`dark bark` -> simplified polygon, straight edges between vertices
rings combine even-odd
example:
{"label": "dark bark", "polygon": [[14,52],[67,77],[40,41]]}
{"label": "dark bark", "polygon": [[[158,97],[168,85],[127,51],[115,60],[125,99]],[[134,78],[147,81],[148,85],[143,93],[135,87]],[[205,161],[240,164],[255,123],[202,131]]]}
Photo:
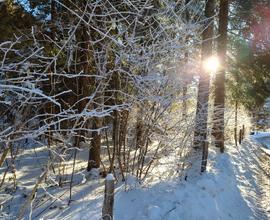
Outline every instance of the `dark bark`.
{"label": "dark bark", "polygon": [[[91,106],[87,106],[88,100],[84,98],[90,95],[91,91],[90,92],[91,84],[93,84],[93,82],[91,82],[90,78],[86,76],[85,76],[78,79],[77,82],[78,87],[77,88],[77,101],[79,101],[79,105],[78,108],[79,112],[81,112],[86,108]],[[86,75],[89,71],[89,35],[87,32],[87,28],[84,24],[82,27],[82,31],[81,40],[82,40],[81,47],[80,56],[81,66],[79,66],[79,69],[83,70],[83,71]],[[77,139],[76,144],[78,142],[79,143],[84,140],[85,135],[85,131],[81,130],[76,138]],[[80,119],[81,121],[84,119]]]}
{"label": "dark bark", "polygon": [[187,86],[185,81],[185,85],[184,85],[182,90],[183,96],[183,111],[182,116],[184,120],[186,120],[187,114]]}
{"label": "dark bark", "polygon": [[219,24],[218,50],[218,55],[220,60],[221,66],[216,76],[215,87],[214,113],[214,120],[213,131],[212,133],[215,138],[215,143],[216,147],[219,147],[221,152],[224,152],[224,118],[225,96],[225,82],[226,62],[227,40],[228,18],[228,14],[229,0],[220,0]]}
{"label": "dark bark", "polygon": [[[113,158],[113,163],[114,161],[115,156],[116,156],[118,163],[119,168],[122,176],[122,181],[126,180],[125,179],[124,174],[122,161],[121,157],[122,151],[122,146],[120,142],[120,131],[121,115],[119,111],[118,110],[114,110],[113,115],[113,138],[112,136],[113,142],[114,153]],[[118,96],[118,92],[120,89],[120,77],[118,73],[116,72],[115,72],[112,77],[112,85],[114,90],[114,105],[116,105],[120,104],[120,101]],[[110,171],[112,168],[111,166]]]}
{"label": "dark bark", "polygon": [[56,1],[55,0],[51,0],[51,21],[54,22],[55,22],[57,14]]}
{"label": "dark bark", "polygon": [[[100,152],[101,140],[101,136],[98,131],[93,131],[92,134],[91,146],[89,150],[89,157],[88,162],[87,171],[89,171],[93,168],[99,168],[100,166]],[[100,119],[96,118],[93,121],[93,129],[97,129],[101,127],[101,123]]]}
{"label": "dark bark", "polygon": [[234,133],[235,145],[238,146],[237,138],[237,134],[238,120],[238,101],[235,101],[235,124]]}
{"label": "dark bark", "polygon": [[208,147],[209,145],[207,141],[205,141],[203,146],[202,161],[201,168],[201,172],[205,172],[206,170],[207,165],[208,153]]}
{"label": "dark bark", "polygon": [[126,143],[127,127],[128,119],[129,115],[129,111],[127,110],[123,110],[121,113],[121,118],[119,136],[119,144],[121,147],[123,151],[122,157],[123,161],[123,165],[124,171],[126,168],[126,163],[127,165],[126,158]]}
{"label": "dark bark", "polygon": [[[103,122],[103,118],[94,117],[92,123],[92,129],[93,129],[91,137],[91,145],[89,151],[89,155],[87,169],[89,172],[93,168],[99,168],[101,163],[101,155],[100,157],[101,149],[101,133],[99,129],[102,127]],[[82,40],[84,46],[85,44],[84,50],[84,54],[88,54],[88,57],[85,64],[89,66],[88,67],[85,73],[90,72],[96,72],[98,75],[102,73],[98,70],[96,61],[94,59],[95,53],[99,53],[102,49],[102,44],[91,44],[86,42],[93,41],[91,42],[98,40],[98,35],[96,31],[89,26],[87,31],[86,29],[83,36],[87,37]],[[84,83],[83,89],[84,88],[86,93],[82,95],[88,96],[94,92],[96,94],[94,98],[95,102],[92,106],[87,106],[93,108],[98,111],[100,107],[104,102],[103,92],[97,91],[95,92],[98,86],[98,83],[96,79],[91,77],[91,78],[88,77],[83,79]],[[95,11],[97,14],[101,14],[102,12],[100,7],[97,7]],[[87,1],[84,1],[83,5],[87,5]],[[99,21],[97,25],[102,25]],[[89,53],[94,53],[90,55]]]}
{"label": "dark bark", "polygon": [[[182,88],[183,96],[183,111],[182,115],[183,119],[186,119],[187,115],[187,85],[188,83],[186,79],[184,82],[183,90]],[[189,4],[190,0],[186,0],[185,3],[186,7],[185,12],[185,18],[186,22],[189,22],[190,18],[190,16],[187,6]],[[188,57],[189,55],[187,50],[185,53],[185,64],[189,63],[188,62]],[[189,36],[187,36],[185,40],[185,44],[187,44],[189,39]],[[185,78],[188,76],[184,76]]]}
{"label": "dark bark", "polygon": [[[208,111],[209,89],[210,81],[210,77],[208,72],[201,68],[198,90],[197,106],[196,111],[195,125],[194,138],[194,145],[193,145],[195,149],[202,149],[204,142],[207,138],[207,129]],[[213,20],[215,4],[215,0],[208,0],[205,7],[205,16],[207,20],[206,28],[202,35],[203,44],[202,42],[202,50],[201,54],[202,56],[202,60],[204,60],[208,57],[212,55],[212,48],[213,26]]]}
{"label": "dark bark", "polygon": [[243,143],[242,142],[242,129],[240,129],[239,132],[239,144]]}

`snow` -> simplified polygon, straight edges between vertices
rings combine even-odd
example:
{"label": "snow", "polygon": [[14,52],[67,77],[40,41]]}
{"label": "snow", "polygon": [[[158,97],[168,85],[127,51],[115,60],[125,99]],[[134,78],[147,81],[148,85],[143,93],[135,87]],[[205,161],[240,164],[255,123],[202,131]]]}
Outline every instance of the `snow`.
{"label": "snow", "polygon": [[239,182],[234,174],[234,167],[230,161],[230,156],[227,154],[217,156],[218,161],[213,165],[209,171],[196,179],[184,182],[174,181],[161,183],[149,188],[140,188],[124,193],[118,194],[116,201],[115,215],[116,219],[121,219],[130,220],[134,219],[151,220],[166,219],[171,220],[176,219],[191,220],[202,219],[200,220],[217,219],[250,219],[250,217],[254,215],[253,210],[249,207],[238,186]]}
{"label": "snow", "polygon": [[109,173],[106,177],[106,180],[110,180],[108,181],[113,180],[114,180],[114,178],[113,174]]}
{"label": "snow", "polygon": [[[252,138],[245,140],[243,144],[237,148],[232,144],[226,146],[226,153],[221,154],[215,149],[211,148],[209,154],[209,165],[206,173],[192,177],[188,177],[186,181],[182,180],[176,175],[168,179],[164,178],[159,181],[155,180],[152,184],[146,183],[139,184],[133,176],[129,176],[126,185],[122,182],[115,185],[114,220],[162,220],[173,220],[177,219],[184,220],[230,220],[255,219],[266,220],[270,218],[270,212],[269,207],[270,196],[267,190],[270,190],[269,185],[269,179],[265,178],[261,169],[261,161],[265,155],[262,155],[259,144]],[[74,176],[74,184],[71,204],[68,207],[67,202],[69,197],[67,185],[62,188],[52,186],[50,187],[44,187],[38,190],[39,195],[33,205],[35,208],[32,213],[33,219],[84,219],[99,220],[101,217],[101,211],[103,202],[104,188],[104,179],[100,178],[98,169],[94,169],[92,172],[88,173],[84,170],[78,175]],[[23,203],[24,195],[28,194],[35,181],[31,178],[36,176],[35,172],[41,172],[41,169],[30,167],[36,164],[26,158],[32,154],[31,149],[26,150],[27,155],[22,156],[21,163],[27,164],[29,170],[21,170],[22,174],[18,176],[19,181],[23,183],[22,187],[18,188],[14,198],[9,203],[10,207],[14,207],[9,214],[6,208],[3,209],[2,217],[6,215],[6,219],[14,219],[18,210],[19,205]],[[35,151],[38,155],[37,162],[44,164],[43,154],[47,154],[45,149],[41,147]],[[113,174],[108,174],[106,179],[113,180],[114,178]],[[85,152],[79,151],[79,157],[84,156]],[[267,135],[259,134],[258,137],[267,137]],[[10,200],[9,196],[4,196],[5,200]],[[269,188],[263,189],[259,186],[262,185]],[[168,155],[169,160],[172,155]],[[268,213],[264,211],[268,209]]]}
{"label": "snow", "polygon": [[[195,178],[180,182],[178,178],[168,182],[164,181],[155,185],[150,187],[141,187],[125,192],[119,192],[116,197],[115,206],[115,219],[133,220],[137,219],[154,220],[163,219],[172,220],[176,219],[191,220],[199,220],[218,219],[225,220],[233,219],[237,220],[244,219],[269,219],[270,215],[262,211],[270,206],[267,202],[270,197],[265,198],[259,186],[258,174],[260,167],[258,155],[254,153],[258,151],[259,146],[254,143],[249,138],[238,150],[234,145],[227,146],[228,153],[220,154],[212,149],[210,152],[210,165],[206,173]],[[266,204],[262,203],[266,200]]]}
{"label": "snow", "polygon": [[258,132],[256,133],[252,136],[254,140],[255,140],[262,144],[261,148],[263,151],[269,155],[270,155],[270,132]]}

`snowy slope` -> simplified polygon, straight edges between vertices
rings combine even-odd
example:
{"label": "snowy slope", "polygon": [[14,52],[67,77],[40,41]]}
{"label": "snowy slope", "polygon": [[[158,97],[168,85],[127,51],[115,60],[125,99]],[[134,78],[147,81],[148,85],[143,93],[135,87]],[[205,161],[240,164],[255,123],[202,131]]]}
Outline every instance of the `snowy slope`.
{"label": "snowy slope", "polygon": [[133,190],[127,193],[122,193],[117,196],[115,218],[128,220],[143,219],[155,220],[162,219],[172,220],[174,219],[189,220],[201,220],[216,219],[225,220],[233,219],[237,220],[254,219],[269,219],[263,211],[262,205],[258,202],[262,199],[262,193],[257,186],[257,181],[256,171],[258,165],[255,157],[251,153],[258,148],[246,142],[244,148],[238,151],[235,147],[231,147],[228,154],[219,155],[215,152],[211,150],[210,157],[212,161],[216,160],[216,162],[211,163],[211,167],[209,168],[207,173],[189,181],[180,183],[176,180],[173,182],[166,182],[158,184],[150,188]]}
{"label": "snowy slope", "polygon": [[[250,219],[259,220],[265,220],[270,219],[270,203],[270,188],[269,177],[265,176],[265,171],[262,165],[266,159],[258,144],[251,139],[247,139],[238,149],[234,145],[227,146],[227,153],[221,155],[214,149],[210,149],[209,162],[209,166],[206,173],[195,177],[180,181],[179,177],[175,176],[166,181],[164,180],[150,184],[139,184],[130,177],[128,187],[121,183],[117,185],[116,189],[114,213],[115,220],[198,220],[246,220]],[[101,211],[102,207],[104,186],[103,179],[96,178],[94,173],[88,174],[83,171],[82,173],[88,181],[83,181],[73,188],[73,200],[70,206],[67,206],[68,194],[68,186],[61,189],[56,188],[48,189],[47,196],[37,198],[34,207],[38,207],[31,213],[32,219],[78,219],[97,220],[101,218]],[[15,214],[15,210],[12,216],[7,214],[5,219],[14,219]],[[13,207],[18,207],[19,204],[9,204]],[[26,219],[30,219],[28,213]],[[22,199],[18,200],[22,204]]]}
{"label": "snowy slope", "polygon": [[262,144],[261,149],[269,155],[270,155],[270,132],[257,132],[256,134],[252,136],[252,138]]}
{"label": "snowy slope", "polygon": [[[114,215],[116,220],[157,220],[162,219],[173,220],[177,219],[182,220],[207,220],[211,219],[216,220],[237,220],[258,219],[263,220],[270,219],[264,211],[268,204],[263,204],[267,199],[258,185],[259,184],[258,173],[260,173],[259,155],[255,152],[259,151],[257,145],[248,140],[238,150],[233,146],[229,147],[228,153],[221,155],[213,150],[210,151],[210,167],[206,173],[193,179],[181,182],[177,177],[169,182],[164,181],[150,186],[138,186],[134,189],[125,192],[123,186],[119,186],[116,194]],[[70,213],[69,218],[62,219],[99,219],[100,217],[102,202],[102,197],[88,203]]]}

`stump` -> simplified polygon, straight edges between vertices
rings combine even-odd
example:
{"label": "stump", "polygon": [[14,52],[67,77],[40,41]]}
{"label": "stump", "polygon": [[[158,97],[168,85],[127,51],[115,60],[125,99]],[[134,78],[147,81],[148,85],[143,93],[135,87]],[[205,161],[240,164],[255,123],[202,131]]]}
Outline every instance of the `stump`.
{"label": "stump", "polygon": [[114,179],[113,174],[108,174],[105,180],[105,186],[104,201],[102,211],[102,219],[105,220],[113,220],[113,213],[114,195]]}

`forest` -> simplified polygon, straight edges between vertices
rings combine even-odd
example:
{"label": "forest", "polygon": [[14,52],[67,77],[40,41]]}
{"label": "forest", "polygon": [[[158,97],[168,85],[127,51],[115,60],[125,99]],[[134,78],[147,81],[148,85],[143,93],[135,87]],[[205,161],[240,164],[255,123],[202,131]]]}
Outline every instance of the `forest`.
{"label": "forest", "polygon": [[39,219],[166,220],[221,220],[270,219],[270,2],[266,0],[39,0],[0,0],[0,219]]}

